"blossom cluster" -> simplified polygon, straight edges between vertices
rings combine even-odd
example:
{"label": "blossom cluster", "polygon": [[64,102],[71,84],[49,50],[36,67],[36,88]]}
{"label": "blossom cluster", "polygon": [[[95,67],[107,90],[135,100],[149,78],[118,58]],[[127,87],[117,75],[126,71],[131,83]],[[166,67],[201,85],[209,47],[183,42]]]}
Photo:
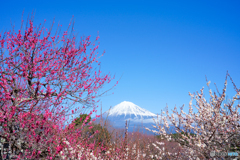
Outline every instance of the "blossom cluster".
{"label": "blossom cluster", "polygon": [[[200,91],[200,93],[194,94],[188,93],[191,97],[191,101],[189,103],[189,112],[185,113],[183,110],[184,105],[180,108],[180,112],[178,112],[176,106],[174,109],[172,115],[169,114],[168,107],[166,107],[166,112],[167,113],[163,112],[159,121],[158,120],[155,127],[157,130],[151,131],[160,135],[169,141],[175,141],[188,151],[187,156],[192,159],[200,158],[204,158],[208,159],[211,158],[210,153],[211,151],[222,152],[229,152],[233,150],[239,151],[240,145],[240,125],[239,121],[240,117],[239,111],[240,105],[239,103],[234,106],[236,100],[239,100],[240,91],[236,86],[232,79],[228,73],[227,74],[222,93],[218,96],[215,92],[213,93],[209,86],[211,81],[206,82],[209,89],[210,99],[208,102],[205,98],[203,92],[203,87]],[[229,76],[235,88],[236,94],[228,103],[223,103],[226,98],[227,77]],[[181,135],[177,138],[172,138],[172,136],[166,133],[170,126],[170,125],[173,126],[178,135]],[[197,110],[197,112],[193,112],[193,105]],[[197,101],[196,102],[196,106],[192,104],[193,100]]]}

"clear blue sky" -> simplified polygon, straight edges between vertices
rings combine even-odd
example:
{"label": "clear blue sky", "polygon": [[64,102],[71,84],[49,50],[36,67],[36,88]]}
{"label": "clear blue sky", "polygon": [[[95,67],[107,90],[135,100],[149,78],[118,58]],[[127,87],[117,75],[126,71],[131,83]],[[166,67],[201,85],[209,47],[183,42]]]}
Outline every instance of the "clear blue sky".
{"label": "clear blue sky", "polygon": [[[109,95],[101,98],[104,112],[111,106],[114,106],[123,101],[130,101],[154,113],[159,113],[168,103],[169,109],[173,109],[176,105],[178,107],[185,104],[187,108],[190,98],[187,92],[193,92],[198,91],[205,85],[205,94],[208,95],[208,91],[206,86],[205,75],[211,80],[211,89],[215,88],[213,82],[222,90],[227,69],[238,87],[240,87],[240,11],[239,13],[240,1],[186,1],[139,1],[124,0],[106,1],[84,1],[80,0],[72,1],[54,1],[46,0],[38,1],[23,0],[19,1],[2,1],[0,13],[0,31],[4,31],[11,28],[10,20],[15,23],[16,27],[20,26],[22,12],[25,8],[25,21],[28,14],[35,10],[35,24],[41,23],[46,19],[49,25],[55,16],[55,22],[63,25],[63,29],[67,27],[74,14],[75,28],[79,36],[86,35],[91,35],[94,40],[99,30],[100,44],[99,52],[107,51],[101,59],[103,72],[116,76],[115,81],[103,89],[109,88],[122,76],[117,87],[110,92]],[[234,93],[233,86],[229,80],[228,84],[227,95],[232,96]]]}

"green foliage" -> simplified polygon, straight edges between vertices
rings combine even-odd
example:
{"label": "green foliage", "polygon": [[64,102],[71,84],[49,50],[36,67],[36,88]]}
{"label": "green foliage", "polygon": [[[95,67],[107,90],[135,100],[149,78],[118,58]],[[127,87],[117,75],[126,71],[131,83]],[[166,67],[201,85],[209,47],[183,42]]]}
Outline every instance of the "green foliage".
{"label": "green foliage", "polygon": [[191,136],[192,137],[197,135],[193,133],[192,134],[191,132],[189,137],[188,134],[185,132],[186,133],[182,132],[180,133],[182,134],[177,133],[171,134],[171,138],[177,139],[182,138],[182,135],[184,135],[189,138]]}
{"label": "green foliage", "polygon": [[236,152],[240,153],[240,135],[237,136],[231,139],[232,144],[231,142],[230,146],[230,152]]}
{"label": "green foliage", "polygon": [[[87,114],[80,114],[80,117],[76,118],[74,122],[76,127],[78,127],[82,126],[83,123],[87,124],[88,123],[91,121],[91,117]],[[87,122],[85,122],[85,121],[88,116]]]}
{"label": "green foliage", "polygon": [[[182,135],[184,135],[189,138],[190,136],[193,137],[197,135],[193,133],[188,133],[191,135],[189,136],[187,132],[182,132],[180,133],[176,133],[170,134],[172,140],[174,141],[178,141],[178,143],[180,139],[181,144],[180,142],[181,145],[190,143],[188,142],[187,141],[183,139]],[[162,135],[156,135],[157,139],[161,140],[165,140],[166,138]],[[184,141],[181,141],[182,140]]]}
{"label": "green foliage", "polygon": [[[92,123],[91,125],[87,125],[82,128],[82,134],[81,138],[85,139],[89,139],[88,142],[90,144],[94,142],[95,140],[95,144],[98,145],[100,144],[106,146],[108,142],[109,143],[111,138],[110,134],[107,129],[99,124]],[[74,120],[75,126],[75,128],[79,128],[81,127],[83,123],[87,124],[91,121],[91,117],[89,115],[85,114],[81,114],[79,117]],[[88,116],[87,122],[85,122],[85,121]]]}
{"label": "green foliage", "polygon": [[94,123],[90,126],[85,126],[83,130],[83,135],[82,133],[83,138],[89,138],[90,136],[94,136],[87,142],[92,143],[95,141],[95,145],[100,145],[107,146],[107,145],[110,141],[111,140],[111,136],[108,130],[104,127],[99,124],[96,124]]}

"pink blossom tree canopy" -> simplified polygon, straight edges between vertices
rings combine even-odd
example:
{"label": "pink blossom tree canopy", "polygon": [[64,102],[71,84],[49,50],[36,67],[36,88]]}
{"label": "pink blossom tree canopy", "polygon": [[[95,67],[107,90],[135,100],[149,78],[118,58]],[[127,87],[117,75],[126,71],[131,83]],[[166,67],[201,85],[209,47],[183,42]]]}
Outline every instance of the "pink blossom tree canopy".
{"label": "pink blossom tree canopy", "polygon": [[[63,139],[67,140],[73,147],[77,145],[81,144],[77,139],[81,133],[81,130],[76,131],[72,125],[63,130],[63,126],[66,121],[66,116],[81,111],[82,107],[75,108],[80,105],[95,107],[95,99],[99,96],[98,92],[106,82],[110,82],[112,78],[108,75],[103,75],[100,70],[96,69],[100,65],[97,52],[98,46],[90,42],[90,36],[83,38],[78,44],[74,34],[68,34],[67,30],[63,35],[53,34],[40,24],[39,26],[35,27],[31,18],[25,29],[22,28],[16,32],[13,30],[0,34],[0,128],[1,126],[0,135],[1,141],[8,142],[11,152],[10,157],[37,159],[41,158],[53,159],[57,158],[60,152],[67,146]],[[72,154],[68,151],[67,154]]]}

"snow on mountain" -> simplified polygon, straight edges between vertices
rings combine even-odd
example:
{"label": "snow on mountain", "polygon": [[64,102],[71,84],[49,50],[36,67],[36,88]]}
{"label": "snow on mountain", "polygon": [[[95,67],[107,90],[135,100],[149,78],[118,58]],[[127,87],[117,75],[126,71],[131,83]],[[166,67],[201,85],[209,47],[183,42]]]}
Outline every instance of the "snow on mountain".
{"label": "snow on mountain", "polygon": [[121,128],[125,128],[125,124],[127,120],[128,122],[128,131],[132,132],[133,131],[139,129],[140,129],[145,131],[144,127],[150,128],[153,129],[151,125],[155,124],[153,118],[157,119],[157,115],[145,109],[140,107],[133,103],[128,101],[123,101],[115,106],[104,113],[102,117],[107,119],[114,127]]}
{"label": "snow on mountain", "polygon": [[105,117],[108,117],[109,120],[116,123],[116,124],[123,123],[123,125],[126,120],[130,120],[132,124],[135,123],[154,123],[153,117],[154,118],[158,117],[157,116],[157,115],[145,109],[140,107],[133,103],[128,101],[124,101],[110,109],[106,112],[104,114]]}
{"label": "snow on mountain", "polygon": [[127,101],[124,101],[119,104],[115,106],[111,109],[108,111],[106,112],[109,112],[109,116],[119,116],[126,115],[124,116],[131,115],[135,115],[137,117],[153,117],[157,116],[157,115],[148,111],[147,110],[140,107],[131,102]]}
{"label": "snow on mountain", "polygon": [[[123,101],[107,111],[102,115],[102,118],[106,118],[114,127],[119,128],[125,128],[125,124],[127,120],[128,122],[128,131],[133,132],[131,131],[136,131],[139,129],[144,131],[148,134],[154,134],[153,132],[147,131],[146,131],[144,127],[148,128],[152,130],[157,130],[152,126],[157,124],[154,122],[159,121],[159,119],[156,114],[153,113],[145,109],[140,107],[133,103],[128,101]],[[153,120],[153,118],[156,120],[156,121]],[[170,128],[172,127],[171,125]]]}

